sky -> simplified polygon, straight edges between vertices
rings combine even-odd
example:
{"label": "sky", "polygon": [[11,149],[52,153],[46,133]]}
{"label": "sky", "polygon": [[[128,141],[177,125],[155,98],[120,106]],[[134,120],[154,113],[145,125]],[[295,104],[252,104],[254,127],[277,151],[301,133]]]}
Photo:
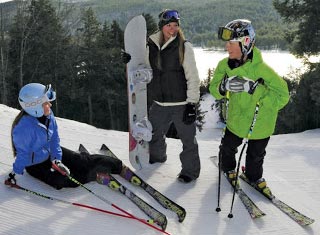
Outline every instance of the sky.
{"label": "sky", "polygon": [[[167,139],[168,149],[168,160],[162,164],[158,163],[136,172],[142,178],[159,191],[185,208],[188,214],[183,222],[179,223],[176,215],[172,212],[163,208],[144,191],[129,184],[120,177],[114,176],[132,191],[167,216],[168,220],[167,233],[177,235],[254,235],[313,235],[320,234],[320,196],[320,156],[320,129],[310,130],[300,133],[272,136],[268,146],[264,167],[264,176],[276,196],[296,209],[315,220],[313,224],[307,227],[301,227],[262,196],[241,181],[242,188],[267,215],[258,219],[252,220],[236,194],[233,210],[233,219],[228,219],[232,197],[231,186],[222,177],[221,188],[221,213],[216,213],[217,202],[218,170],[209,157],[217,154],[221,133],[216,124],[216,114],[212,112],[207,117],[207,121],[202,132],[197,134],[201,163],[202,167],[200,177],[194,182],[187,184],[179,183],[176,178],[181,169],[179,154],[182,147],[179,140]],[[0,235],[65,235],[69,234],[86,235],[90,234],[99,235],[111,234],[124,235],[156,235],[161,233],[135,220],[118,217],[55,201],[48,200],[29,193],[0,184]],[[57,118],[62,146],[76,150],[81,142],[92,152],[97,152],[103,142],[127,165],[130,166],[128,155],[128,133],[116,131],[99,129],[89,125],[66,119]],[[70,202],[84,204],[111,211],[121,213],[106,203],[81,188],[67,188],[60,190],[56,190],[26,174],[17,177],[17,183],[26,188],[52,197],[59,198]],[[13,160],[10,139],[10,132],[12,121],[17,114],[18,110],[0,104],[0,177],[3,181],[11,171]],[[147,219],[149,218],[123,195],[95,182],[84,185],[116,205],[140,218]],[[208,107],[211,101],[207,98],[202,104],[202,108]]]}

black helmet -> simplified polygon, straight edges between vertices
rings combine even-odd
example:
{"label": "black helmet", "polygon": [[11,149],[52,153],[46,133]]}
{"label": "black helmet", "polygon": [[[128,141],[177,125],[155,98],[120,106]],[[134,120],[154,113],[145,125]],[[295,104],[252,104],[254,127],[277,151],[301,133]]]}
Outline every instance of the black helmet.
{"label": "black helmet", "polygon": [[177,22],[179,26],[180,24],[180,16],[177,10],[165,9],[167,10],[165,10],[159,14],[159,24],[158,22],[159,29],[162,29],[163,26],[171,22]]}

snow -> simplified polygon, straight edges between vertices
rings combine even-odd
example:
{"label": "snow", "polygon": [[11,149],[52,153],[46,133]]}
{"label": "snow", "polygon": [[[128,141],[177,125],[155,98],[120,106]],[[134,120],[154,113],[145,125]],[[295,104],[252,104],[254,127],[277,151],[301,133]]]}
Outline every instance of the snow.
{"label": "snow", "polygon": [[[183,184],[177,181],[176,177],[180,170],[179,154],[181,150],[180,140],[168,139],[168,160],[163,164],[155,164],[146,169],[141,170],[136,173],[158,190],[184,207],[187,211],[187,215],[183,223],[179,223],[174,213],[161,207],[145,192],[129,184],[117,176],[120,181],[135,193],[162,212],[168,216],[167,232],[176,235],[207,235],[211,234],[236,235],[266,234],[271,235],[310,235],[320,234],[320,202],[319,198],[320,190],[320,160],[319,156],[320,148],[320,129],[311,130],[300,133],[272,136],[267,151],[264,168],[264,176],[275,195],[299,211],[314,219],[315,223],[307,227],[302,227],[242,182],[243,189],[267,215],[253,221],[236,195],[233,211],[234,218],[228,219],[232,196],[230,185],[222,177],[221,194],[221,213],[216,213],[217,202],[218,170],[208,157],[217,154],[221,132],[213,123],[217,123],[216,114],[211,113],[202,132],[197,134],[202,167],[201,174],[198,180],[189,184]],[[53,234],[61,235],[72,234],[83,235],[94,234],[145,235],[162,234],[135,220],[118,217],[39,197],[35,195],[0,184],[0,234],[7,235],[30,234],[34,235]],[[81,142],[93,152],[97,151],[102,143],[106,143],[109,147],[126,165],[130,166],[128,158],[128,133],[101,129],[80,122],[58,118],[58,122],[62,145],[71,149],[76,150]],[[80,187],[71,189],[56,190],[26,174],[18,176],[17,181],[19,185],[46,195],[72,202],[84,204],[115,212],[121,213],[108,204],[100,200]],[[0,171],[2,181],[10,173],[13,160],[11,147],[10,132],[12,121],[19,111],[4,105],[0,105]],[[148,219],[134,204],[125,197],[94,181],[85,185],[97,194],[102,196],[116,205],[141,218]]]}

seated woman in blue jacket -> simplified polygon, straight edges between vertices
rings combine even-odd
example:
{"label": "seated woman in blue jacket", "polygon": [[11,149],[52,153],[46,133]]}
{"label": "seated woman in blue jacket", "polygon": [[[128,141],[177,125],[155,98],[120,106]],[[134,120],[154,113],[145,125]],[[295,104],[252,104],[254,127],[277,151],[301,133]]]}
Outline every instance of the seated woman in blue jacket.
{"label": "seated woman in blue jacket", "polygon": [[[13,166],[13,170],[9,175],[5,182],[7,185],[16,184],[16,174],[22,175],[25,169],[29,174],[38,179],[57,189],[65,187],[77,187],[78,185],[71,181],[65,174],[70,175],[83,184],[92,181],[96,180],[96,173],[101,172],[120,174],[122,168],[122,164],[121,160],[96,154],[91,155],[87,154],[80,154],[60,146],[60,140],[56,120],[52,111],[50,102],[54,101],[56,97],[56,93],[52,90],[51,85],[47,86],[37,83],[30,83],[21,88],[19,95],[19,102],[22,109],[13,122],[11,135],[12,137],[12,143],[15,159]],[[52,169],[58,168],[58,171]]]}

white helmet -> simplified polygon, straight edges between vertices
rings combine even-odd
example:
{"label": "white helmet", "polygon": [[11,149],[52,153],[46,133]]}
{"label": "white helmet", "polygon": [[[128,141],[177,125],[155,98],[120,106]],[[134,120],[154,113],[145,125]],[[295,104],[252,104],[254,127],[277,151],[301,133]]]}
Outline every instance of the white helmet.
{"label": "white helmet", "polygon": [[255,32],[253,27],[251,23],[251,21],[244,19],[238,19],[230,22],[223,27],[219,27],[218,38],[223,40],[226,41],[237,41],[241,43],[241,49],[244,56],[248,55],[252,50],[255,42]]}
{"label": "white helmet", "polygon": [[19,96],[18,100],[22,109],[30,115],[36,117],[40,117],[44,115],[44,111],[42,105],[43,103],[48,102],[54,101],[56,98],[56,94],[52,89],[50,84],[46,86],[43,85],[39,83],[31,83],[22,87],[19,93]]}

